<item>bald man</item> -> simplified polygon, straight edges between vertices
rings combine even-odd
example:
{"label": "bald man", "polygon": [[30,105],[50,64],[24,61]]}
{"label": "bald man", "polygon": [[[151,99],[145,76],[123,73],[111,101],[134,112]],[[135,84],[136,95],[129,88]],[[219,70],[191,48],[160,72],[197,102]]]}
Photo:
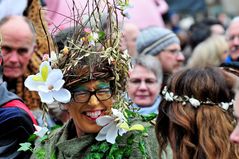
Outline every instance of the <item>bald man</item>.
{"label": "bald man", "polygon": [[[43,126],[42,114],[42,110],[39,109],[42,104],[38,95],[37,92],[31,92],[24,87],[24,82],[27,76],[31,74],[37,74],[34,72],[28,72],[35,66],[33,64],[34,60],[32,60],[32,56],[36,47],[36,35],[35,30],[30,20],[23,16],[10,16],[5,18],[0,21],[0,33],[2,37],[1,47],[4,64],[4,68],[3,77],[5,82],[6,80],[8,90],[15,93],[23,99],[27,106],[31,109],[35,116],[37,120],[39,125]],[[47,116],[46,120],[49,127],[51,127],[56,124]]]}
{"label": "bald man", "polygon": [[35,46],[35,32],[33,27],[30,21],[26,18],[22,16],[9,16],[11,17],[4,18],[0,23],[0,32],[2,36],[2,42],[1,46],[4,63],[4,76],[6,79],[6,81],[12,80],[17,78],[23,75],[27,68],[29,62],[32,56]]}
{"label": "bald man", "polygon": [[125,23],[124,26],[123,30],[123,34],[125,42],[125,45],[128,51],[129,55],[133,57],[134,56],[138,54],[137,52],[136,45],[137,36],[139,35],[140,31],[138,27],[134,24],[130,23]]}

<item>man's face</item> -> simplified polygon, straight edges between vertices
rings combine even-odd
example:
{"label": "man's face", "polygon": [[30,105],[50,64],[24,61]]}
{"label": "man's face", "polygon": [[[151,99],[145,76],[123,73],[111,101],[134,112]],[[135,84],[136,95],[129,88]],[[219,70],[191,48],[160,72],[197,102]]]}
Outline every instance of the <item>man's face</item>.
{"label": "man's face", "polygon": [[159,53],[156,57],[160,60],[161,64],[162,64],[163,72],[172,73],[178,70],[182,65],[185,59],[184,55],[182,54],[180,45],[178,44],[172,44]]}
{"label": "man's face", "polygon": [[[108,113],[112,107],[113,101],[112,97],[110,96],[107,97],[106,100],[100,100],[98,99],[104,96],[107,96],[107,92],[110,88],[110,86],[109,82],[106,82],[97,80],[93,80],[85,83],[81,85],[76,89],[73,92],[73,98],[71,102],[66,105],[66,107],[75,124],[78,136],[80,136],[85,133],[97,133],[102,128],[96,124],[96,119],[99,117]],[[98,91],[98,98],[95,93],[90,96],[84,94],[89,91],[91,92]],[[88,99],[89,100],[84,100],[84,99]],[[76,100],[78,99],[79,101]],[[80,101],[83,100],[85,101]]]}
{"label": "man's face", "polygon": [[32,54],[34,50],[34,40],[33,35],[28,25],[26,24],[20,24],[18,25],[19,29],[14,29],[17,27],[12,27],[12,23],[7,22],[7,23],[0,27],[0,31],[2,35],[3,40],[1,46],[4,63],[4,76],[9,79],[14,79],[19,77],[23,75],[27,68],[27,66],[32,56]]}
{"label": "man's face", "polygon": [[234,111],[234,116],[235,116],[237,120],[237,124],[230,136],[230,140],[235,143],[238,144],[239,144],[239,92],[237,92],[235,98],[234,107],[233,105]]}
{"label": "man's face", "polygon": [[229,27],[227,31],[227,38],[229,46],[229,52],[233,60],[237,60],[239,56],[239,21],[232,23]]}

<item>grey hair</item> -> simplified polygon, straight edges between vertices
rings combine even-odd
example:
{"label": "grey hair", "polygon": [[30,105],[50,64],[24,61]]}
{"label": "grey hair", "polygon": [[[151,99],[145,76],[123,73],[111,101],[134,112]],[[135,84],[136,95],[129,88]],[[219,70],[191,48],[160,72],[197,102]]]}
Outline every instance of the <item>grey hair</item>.
{"label": "grey hair", "polygon": [[229,25],[225,33],[226,36],[228,36],[228,30],[229,30],[231,25],[234,23],[238,23],[239,21],[239,16],[234,17],[232,20],[231,20]]}
{"label": "grey hair", "polygon": [[159,84],[161,84],[163,79],[163,74],[162,67],[160,62],[156,57],[149,55],[139,55],[137,56],[132,59],[132,64],[134,68],[137,65],[141,66],[153,72],[155,75]]}

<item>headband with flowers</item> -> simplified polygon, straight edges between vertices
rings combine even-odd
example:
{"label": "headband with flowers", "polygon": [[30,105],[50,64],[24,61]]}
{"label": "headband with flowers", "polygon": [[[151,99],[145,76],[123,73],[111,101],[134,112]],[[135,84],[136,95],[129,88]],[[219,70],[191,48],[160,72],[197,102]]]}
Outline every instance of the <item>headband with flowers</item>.
{"label": "headband with flowers", "polygon": [[212,102],[212,101],[208,99],[207,101],[201,101],[192,97],[188,97],[187,95],[181,96],[176,95],[172,92],[168,91],[167,87],[166,85],[163,89],[162,94],[165,100],[171,102],[175,101],[176,102],[182,103],[182,105],[186,105],[186,103],[190,103],[193,107],[197,108],[202,105],[217,105],[221,108],[225,110],[228,110],[230,106],[233,106],[233,99],[229,102],[222,102],[218,103]]}

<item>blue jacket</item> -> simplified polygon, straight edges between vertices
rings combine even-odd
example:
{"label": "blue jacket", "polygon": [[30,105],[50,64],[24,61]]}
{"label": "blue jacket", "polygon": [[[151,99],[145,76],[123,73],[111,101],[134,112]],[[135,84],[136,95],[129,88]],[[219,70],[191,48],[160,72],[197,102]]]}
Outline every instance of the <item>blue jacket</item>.
{"label": "blue jacket", "polygon": [[17,107],[1,107],[3,106],[9,102],[16,99],[21,100],[13,93],[8,91],[6,87],[6,83],[5,82],[0,84],[0,158],[9,159],[28,159],[32,153],[28,152],[22,152],[24,151],[18,152],[17,150],[20,146],[19,144],[27,141],[31,134],[33,134],[34,130],[33,122],[29,116],[24,110]]}

